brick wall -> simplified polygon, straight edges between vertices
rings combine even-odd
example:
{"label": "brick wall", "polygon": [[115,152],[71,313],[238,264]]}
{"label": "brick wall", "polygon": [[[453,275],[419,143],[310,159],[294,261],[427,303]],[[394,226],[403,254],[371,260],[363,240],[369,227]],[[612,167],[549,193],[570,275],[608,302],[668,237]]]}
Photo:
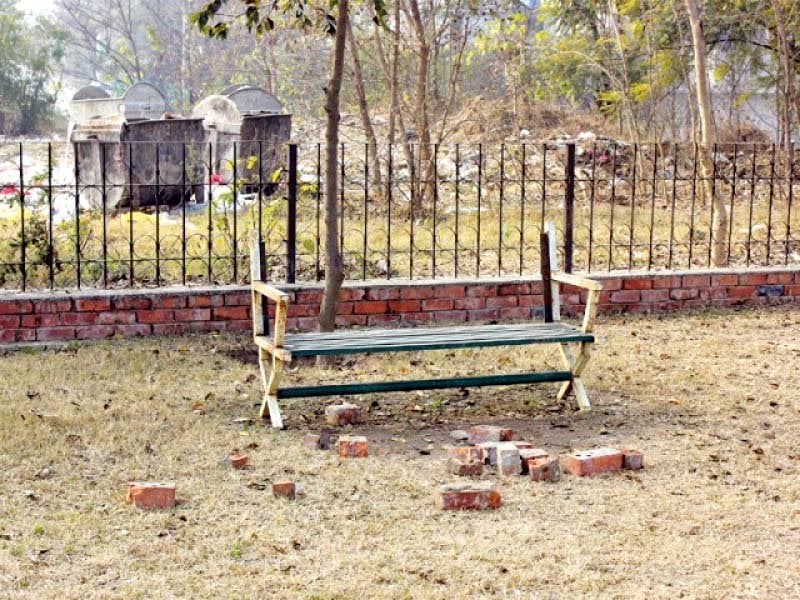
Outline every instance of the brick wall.
{"label": "brick wall", "polygon": [[[250,294],[246,287],[224,286],[204,288],[180,287],[155,290],[114,290],[25,294],[11,293],[0,294],[0,343],[97,339],[119,336],[175,335],[184,333],[219,331],[244,331],[250,329]],[[351,282],[345,285],[337,321],[341,326],[366,326],[407,325],[430,322],[507,321],[542,317],[542,284],[537,278],[470,281]],[[600,296],[600,313],[666,312],[715,306],[741,306],[788,303],[800,303],[800,269],[775,268],[748,271],[718,270],[660,273],[636,273],[593,275],[605,286]],[[288,328],[303,330],[314,328],[322,291],[321,285],[282,286],[291,294]],[[563,286],[561,300],[563,313],[573,316],[582,310],[585,297],[578,289]]]}

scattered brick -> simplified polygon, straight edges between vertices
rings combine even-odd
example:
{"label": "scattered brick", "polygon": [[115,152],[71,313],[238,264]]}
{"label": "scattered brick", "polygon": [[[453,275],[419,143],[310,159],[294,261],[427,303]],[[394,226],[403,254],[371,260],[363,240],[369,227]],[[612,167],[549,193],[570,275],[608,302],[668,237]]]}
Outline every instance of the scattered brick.
{"label": "scattered brick", "polygon": [[643,453],[638,450],[624,448],[620,450],[623,454],[623,469],[630,470],[639,470],[644,468],[643,460]]}
{"label": "scattered brick", "polygon": [[612,472],[621,470],[623,465],[623,453],[618,450],[607,447],[600,448],[563,455],[561,457],[561,467],[566,471],[574,475],[582,476],[608,472]]}
{"label": "scattered brick", "polygon": [[243,454],[233,450],[229,456],[230,463],[232,468],[239,470],[244,469],[248,466],[249,458],[246,454]]}
{"label": "scattered brick", "polygon": [[477,461],[483,463],[484,459],[482,447],[478,446],[460,446],[456,447],[451,447],[447,448],[446,453],[447,457],[456,459],[462,461]]}
{"label": "scattered brick", "polygon": [[320,444],[321,440],[321,436],[316,434],[310,433],[306,433],[302,439],[302,443],[304,447],[314,450],[322,449]]}
{"label": "scattered brick", "polygon": [[533,449],[534,447],[533,443],[525,441],[513,441],[514,445],[519,449],[521,450],[526,449]]}
{"label": "scattered brick", "polygon": [[294,500],[296,496],[296,486],[294,482],[288,481],[280,481],[272,484],[272,492],[275,497],[284,498],[291,500]]}
{"label": "scattered brick", "polygon": [[326,407],[325,414],[327,424],[336,427],[341,427],[347,425],[354,425],[362,422],[361,409],[356,405],[348,403],[343,403],[338,405],[331,405]]}
{"label": "scattered brick", "polygon": [[477,446],[481,449],[481,458],[483,463],[492,466],[497,466],[497,447],[501,442],[483,442]]}
{"label": "scattered brick", "polygon": [[367,442],[367,438],[363,436],[340,436],[337,443],[338,455],[343,458],[362,458],[368,456]]}
{"label": "scattered brick", "polygon": [[521,471],[520,452],[513,442],[502,442],[497,445],[497,464],[498,472],[503,475],[519,475]]}
{"label": "scattered brick", "polygon": [[523,475],[529,473],[528,462],[529,460],[542,458],[550,456],[545,449],[529,448],[522,448],[520,451],[521,471]]}
{"label": "scattered brick", "polygon": [[471,427],[468,431],[470,444],[480,444],[484,442],[492,442],[509,441],[512,439],[513,433],[511,429],[490,425],[478,425]]}
{"label": "scattered brick", "polygon": [[436,507],[441,510],[477,510],[498,509],[501,504],[501,497],[499,492],[490,484],[479,485],[474,483],[468,484],[448,484],[440,486],[435,492],[434,501]]}
{"label": "scattered brick", "polygon": [[482,475],[483,471],[483,463],[476,460],[469,460],[465,461],[453,457],[449,457],[447,463],[447,471],[452,474],[469,477],[478,477]]}
{"label": "scattered brick", "polygon": [[172,483],[140,482],[130,482],[127,486],[126,501],[139,508],[146,509],[162,509],[174,507],[176,503],[175,495],[176,493],[176,486]]}
{"label": "scattered brick", "polygon": [[561,471],[558,459],[554,457],[546,456],[544,457],[532,458],[527,461],[528,472],[532,481],[547,482],[556,482],[560,480],[561,476]]}

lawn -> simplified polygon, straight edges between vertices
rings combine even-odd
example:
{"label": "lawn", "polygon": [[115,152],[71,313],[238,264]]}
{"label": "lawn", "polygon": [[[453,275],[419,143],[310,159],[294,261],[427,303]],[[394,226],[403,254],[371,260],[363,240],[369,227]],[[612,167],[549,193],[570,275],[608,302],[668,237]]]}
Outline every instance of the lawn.
{"label": "lawn", "polygon": [[[355,429],[370,439],[370,458],[349,461],[301,446],[302,434],[321,429],[323,402],[310,400],[293,403],[283,412],[290,429],[277,433],[245,418],[256,416],[259,391],[254,350],[246,337],[214,336],[138,341],[115,340],[53,351],[17,352],[0,357],[0,596],[14,598],[618,598],[784,598],[800,596],[796,560],[800,553],[800,395],[800,311],[797,307],[656,317],[604,317],[598,322],[599,345],[585,379],[596,410],[582,416],[555,402],[555,385],[361,397],[355,400],[368,411],[366,423]],[[433,489],[448,477],[442,454],[451,430],[481,422],[511,425],[517,437],[557,452],[600,445],[630,445],[645,451],[645,471],[581,479],[567,475],[555,485],[487,474],[502,493],[503,505],[497,512],[447,513],[433,508]],[[557,358],[550,347],[359,357],[322,371],[311,365],[294,365],[288,377],[307,381],[424,376],[500,369],[510,371]],[[145,513],[123,502],[127,480],[171,480],[179,486],[177,508]],[[304,492],[293,502],[272,498],[268,482],[289,478]],[[251,455],[252,469],[237,472],[220,461],[235,447]]]}

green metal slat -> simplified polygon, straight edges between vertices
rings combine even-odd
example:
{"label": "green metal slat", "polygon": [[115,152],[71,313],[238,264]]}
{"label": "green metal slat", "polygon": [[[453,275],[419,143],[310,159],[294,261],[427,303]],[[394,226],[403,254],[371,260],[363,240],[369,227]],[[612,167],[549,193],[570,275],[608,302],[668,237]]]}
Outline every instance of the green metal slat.
{"label": "green metal slat", "polygon": [[279,389],[277,395],[279,399],[324,396],[362,394],[388,392],[433,389],[442,389],[458,387],[473,387],[566,381],[571,380],[571,373],[567,371],[550,371],[548,372],[450,378],[444,379],[432,379],[380,382],[371,382],[351,384],[342,384],[298,387]]}

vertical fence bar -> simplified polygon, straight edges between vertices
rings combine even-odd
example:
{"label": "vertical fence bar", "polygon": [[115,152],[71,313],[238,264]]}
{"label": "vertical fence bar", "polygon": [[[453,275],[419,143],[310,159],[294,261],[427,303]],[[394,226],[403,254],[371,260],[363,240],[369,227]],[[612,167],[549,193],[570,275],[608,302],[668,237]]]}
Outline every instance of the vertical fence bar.
{"label": "vertical fence bar", "polygon": [[415,206],[418,196],[417,190],[419,189],[419,184],[418,179],[420,175],[419,170],[415,165],[415,160],[412,144],[411,161],[410,169],[415,175],[411,177],[410,184],[410,196],[411,200],[410,205],[410,218],[409,241],[409,279],[413,279],[414,257],[414,232],[415,210]]}
{"label": "vertical fence bar", "polygon": [[480,279],[481,247],[481,211],[482,189],[482,181],[483,161],[482,144],[478,143],[478,161],[477,184],[477,240],[476,244],[477,248],[476,255],[476,277]]}
{"label": "vertical fence bar", "polygon": [[757,181],[757,176],[756,172],[757,166],[757,159],[756,146],[754,142],[752,150],[751,171],[751,179],[749,201],[748,229],[747,233],[746,252],[746,266],[749,267],[751,260],[752,226],[755,189]]}
{"label": "vertical fence bar", "polygon": [[20,261],[21,287],[22,291],[26,291],[27,281],[27,264],[26,248],[27,244],[26,240],[25,221],[25,189],[23,157],[23,144],[20,142],[18,146],[19,172],[19,192],[20,214],[20,237],[21,241],[20,250]]}
{"label": "vertical fence bar", "polygon": [[734,158],[733,161],[733,173],[731,182],[730,205],[728,217],[729,223],[728,232],[727,249],[726,266],[730,266],[732,246],[732,235],[734,219],[734,203],[736,191],[737,177],[737,173],[738,169],[736,160],[738,156],[738,145],[734,142],[733,149]]}
{"label": "vertical fence bar", "polygon": [[316,151],[317,149],[316,164],[316,207],[315,218],[316,222],[315,229],[315,280],[319,282],[321,271],[321,258],[320,254],[321,236],[321,198],[322,194],[321,189],[321,144],[317,142]]}
{"label": "vertical fence bar", "polygon": [[155,233],[155,253],[156,275],[156,283],[158,287],[161,283],[160,256],[160,144],[156,143],[155,148]]}
{"label": "vertical fence bar", "polygon": [[107,289],[108,283],[108,257],[107,253],[108,247],[107,224],[107,200],[106,177],[106,147],[105,143],[100,143],[101,155],[101,189],[102,211],[102,249],[103,271],[103,287]]}
{"label": "vertical fence bar", "polygon": [[238,187],[238,175],[237,144],[235,140],[233,143],[233,173],[232,206],[233,228],[232,250],[233,266],[233,284],[238,283],[238,195],[239,191]]}
{"label": "vertical fence bar", "polygon": [[690,226],[689,237],[689,244],[687,268],[691,268],[693,256],[693,252],[695,228],[696,189],[697,177],[698,146],[696,142],[693,145],[693,166],[691,192]]}
{"label": "vertical fence bar", "polygon": [[434,144],[433,161],[433,212],[432,235],[432,278],[435,279],[436,275],[436,252],[437,232],[438,210],[438,144]]}
{"label": "vertical fence bar", "polygon": [[768,204],[768,219],[766,245],[766,265],[770,266],[771,254],[772,226],[772,217],[774,196],[775,168],[776,144],[772,144],[772,147],[770,159],[770,184]]}
{"label": "vertical fence bar", "polygon": [[575,190],[575,168],[576,148],[574,143],[567,144],[567,155],[565,181],[564,246],[564,272],[571,273],[573,269],[574,235],[574,212]]}
{"label": "vertical fence bar", "polygon": [[455,161],[455,216],[454,239],[454,277],[457,278],[459,270],[459,244],[460,198],[460,145],[456,142],[455,149],[456,156]]}
{"label": "vertical fence bar", "polygon": [[81,287],[81,256],[80,233],[80,190],[79,186],[80,176],[80,171],[77,142],[73,144],[74,160],[75,192],[74,197],[75,219],[75,241],[76,263],[76,285],[79,290]]}
{"label": "vertical fence bar", "polygon": [[288,151],[288,167],[287,222],[287,242],[286,275],[287,283],[295,283],[296,275],[296,236],[297,214],[297,144],[289,144]]}
{"label": "vertical fence bar", "polygon": [[590,190],[590,210],[589,221],[588,262],[587,271],[591,273],[592,269],[593,248],[594,240],[594,223],[596,176],[596,163],[597,147],[596,143],[593,143],[592,148],[592,164]]}
{"label": "vertical fence bar", "polygon": [[186,158],[186,142],[181,143],[182,153],[181,163],[182,165],[181,184],[181,273],[182,284],[186,286],[186,278],[187,274],[186,263],[187,244],[186,235],[186,208],[188,192],[187,185]]}
{"label": "vertical fence bar", "polygon": [[[258,158],[257,162],[258,166],[258,186],[257,199],[258,203],[257,212],[257,233],[259,249],[264,242],[263,237],[263,167],[263,140],[258,140]],[[266,269],[265,262],[264,263],[262,268]],[[264,261],[266,260],[266,256],[264,256]]]}
{"label": "vertical fence bar", "polygon": [[52,172],[52,143],[48,141],[48,156],[47,160],[48,168],[47,191],[48,203],[48,263],[49,285],[51,291],[54,287],[54,247],[53,224],[53,195]]}
{"label": "vertical fence bar", "polygon": [[612,146],[611,192],[610,203],[609,239],[608,246],[608,259],[607,268],[610,272],[614,267],[613,253],[614,239],[614,230],[616,195],[616,176],[617,154],[618,150],[616,142]]}
{"label": "vertical fence bar", "polygon": [[340,220],[339,233],[339,237],[340,255],[344,264],[344,235],[345,213],[345,146],[343,142],[340,145],[340,178],[339,187],[340,197],[339,216]]}
{"label": "vertical fence bar", "polygon": [[[712,248],[715,241],[713,224],[714,218],[716,191],[717,152],[718,147],[716,143],[713,145],[712,160],[711,191],[711,198],[709,199],[711,204],[710,210],[709,229],[708,239],[709,239],[707,262],[707,266],[710,267],[712,262]],[[707,178],[707,174],[704,172],[703,178]]]}
{"label": "vertical fence bar", "polygon": [[213,144],[209,141],[208,152],[208,188],[207,227],[207,282],[211,284],[213,272],[212,266],[213,240],[213,193],[212,182],[214,174],[213,153]]}
{"label": "vertical fence bar", "polygon": [[504,196],[505,160],[505,144],[502,142],[500,149],[500,169],[499,192],[499,201],[498,246],[498,269],[497,273],[498,277],[502,275],[502,257],[503,235],[503,212]]}
{"label": "vertical fence bar", "polygon": [[647,269],[650,270],[652,268],[654,232],[654,215],[657,181],[657,164],[660,145],[653,143],[653,162],[652,171],[651,194],[649,230],[648,249],[648,264]]}
{"label": "vertical fence bar", "polygon": [[392,274],[391,265],[391,210],[392,202],[393,180],[393,145],[389,143],[388,150],[387,187],[387,209],[386,232],[386,249],[387,279],[391,279]]}
{"label": "vertical fence bar", "polygon": [[629,224],[629,240],[628,263],[628,270],[632,270],[634,262],[633,257],[633,249],[635,245],[635,203],[637,183],[638,143],[634,143],[633,148],[633,158],[631,192],[630,217]]}
{"label": "vertical fence bar", "polygon": [[544,225],[546,216],[547,186],[547,171],[546,167],[547,161],[547,145],[546,141],[543,145],[542,172],[541,189],[542,189],[541,198],[540,232],[544,231]]}
{"label": "vertical fence bar", "polygon": [[672,269],[674,245],[675,217],[676,205],[676,198],[678,178],[678,144],[674,142],[673,155],[673,167],[672,180],[673,184],[672,189],[671,205],[670,228],[669,246],[668,255],[668,269]]}
{"label": "vertical fence bar", "polygon": [[521,277],[523,273],[524,257],[524,226],[526,183],[526,144],[521,144],[521,169],[520,192],[520,213],[519,236],[519,274]]}
{"label": "vertical fence bar", "polygon": [[134,229],[133,212],[134,206],[133,173],[133,145],[131,141],[128,144],[128,182],[129,212],[128,216],[129,252],[129,286],[133,288],[135,279],[134,238]]}
{"label": "vertical fence bar", "polygon": [[369,183],[369,144],[365,142],[364,169],[364,199],[363,216],[364,220],[363,231],[362,260],[362,279],[366,280],[366,271],[368,244],[368,213]]}
{"label": "vertical fence bar", "polygon": [[[794,173],[794,146],[793,142],[790,142],[790,151],[788,156],[789,160],[789,170],[787,175],[788,181],[787,215],[786,222],[786,228],[784,246],[784,264],[788,266],[789,253],[791,237],[791,215],[793,199]],[[783,170],[786,174],[786,169]]]}

